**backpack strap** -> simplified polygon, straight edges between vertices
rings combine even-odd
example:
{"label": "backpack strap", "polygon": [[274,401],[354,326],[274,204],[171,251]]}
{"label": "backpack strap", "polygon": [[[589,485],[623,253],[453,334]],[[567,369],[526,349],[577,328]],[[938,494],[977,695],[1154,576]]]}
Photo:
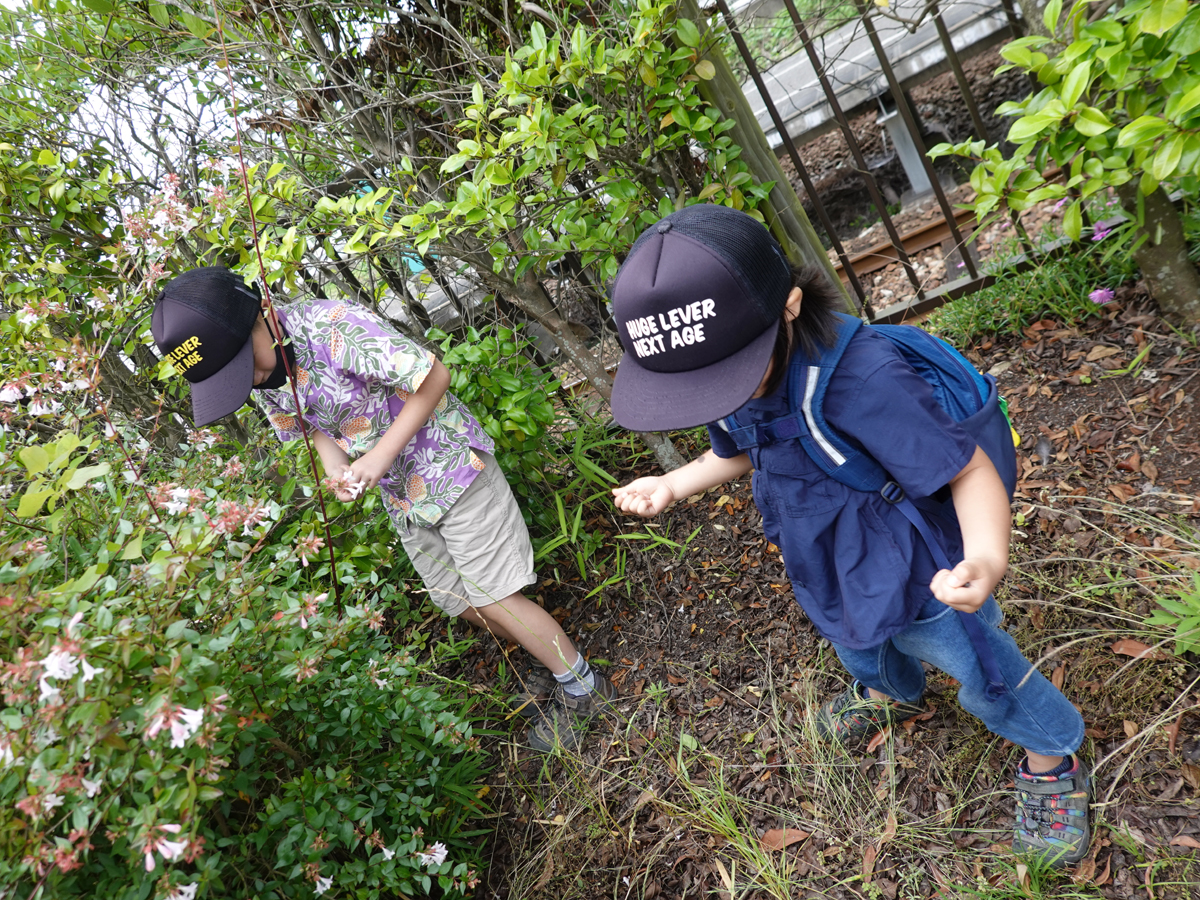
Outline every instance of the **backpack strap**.
{"label": "backpack strap", "polygon": [[[985,631],[978,618],[974,613],[956,609],[960,621],[975,652],[986,680],[985,693],[987,700],[994,702],[1006,695],[1007,691],[997,660],[986,638]],[[928,521],[911,499],[903,496],[893,504],[902,512],[922,537],[939,569],[953,570],[954,566],[931,531]]]}

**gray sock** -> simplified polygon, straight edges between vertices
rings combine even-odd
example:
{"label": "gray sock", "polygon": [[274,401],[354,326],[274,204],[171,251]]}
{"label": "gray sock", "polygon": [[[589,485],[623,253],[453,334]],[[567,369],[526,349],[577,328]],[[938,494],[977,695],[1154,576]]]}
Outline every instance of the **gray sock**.
{"label": "gray sock", "polygon": [[586,659],[579,653],[577,662],[568,668],[567,672],[555,676],[556,681],[561,685],[565,693],[574,696],[582,696],[592,691],[595,685],[594,676]]}

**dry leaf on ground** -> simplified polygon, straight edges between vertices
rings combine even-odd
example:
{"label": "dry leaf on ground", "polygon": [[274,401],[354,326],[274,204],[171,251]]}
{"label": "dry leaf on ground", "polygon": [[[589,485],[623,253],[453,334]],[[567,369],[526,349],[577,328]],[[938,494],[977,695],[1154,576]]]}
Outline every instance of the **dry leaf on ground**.
{"label": "dry leaf on ground", "polygon": [[760,844],[766,851],[778,851],[808,838],[811,833],[798,829],[787,828],[783,829],[771,829],[764,833],[760,839]]}
{"label": "dry leaf on ground", "polygon": [[1157,659],[1165,659],[1165,654],[1140,641],[1126,638],[1117,641],[1111,645],[1111,649],[1115,653],[1132,657],[1136,659],[1144,658]]}

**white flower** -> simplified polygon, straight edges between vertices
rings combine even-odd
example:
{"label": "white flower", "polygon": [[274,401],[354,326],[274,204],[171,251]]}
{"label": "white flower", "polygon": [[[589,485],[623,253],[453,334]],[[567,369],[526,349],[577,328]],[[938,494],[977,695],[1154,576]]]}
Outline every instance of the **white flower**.
{"label": "white flower", "polygon": [[19,401],[23,395],[21,390],[17,385],[9,384],[0,388],[0,402],[11,403]]}
{"label": "white flower", "polygon": [[58,679],[72,677],[79,669],[79,660],[72,654],[56,649],[41,661],[45,676]]}
{"label": "white flower", "polygon": [[0,733],[0,765],[7,766],[11,764],[15,761],[15,757],[11,748],[12,740],[11,734],[4,733]]}
{"label": "white flower", "polygon": [[317,895],[321,895],[332,886],[332,877],[322,877],[318,876],[314,890]]}
{"label": "white flower", "polygon": [[42,798],[42,803],[44,812],[49,813],[56,808],[64,803],[64,798],[56,793],[48,793]]}
{"label": "white flower", "polygon": [[30,403],[27,409],[28,414],[32,416],[53,415],[64,407],[61,403],[52,399],[49,400],[41,399],[34,402]]}
{"label": "white flower", "polygon": [[389,861],[394,858],[395,852],[385,847],[381,849],[384,856],[385,861]]}
{"label": "white flower", "polygon": [[66,628],[66,632],[69,637],[73,637],[76,630],[83,617],[83,612],[77,612],[70,620]]}
{"label": "white flower", "polygon": [[174,841],[163,839],[158,842],[158,852],[167,860],[172,860],[180,856],[187,850],[188,841]]}
{"label": "white flower", "polygon": [[170,728],[172,738],[170,746],[177,749],[185,746],[186,742],[199,728],[203,719],[203,709],[192,709],[180,707],[178,711],[178,719],[171,723]]}
{"label": "white flower", "polygon": [[191,498],[189,489],[185,488],[177,488],[171,492],[171,500],[164,505],[167,512],[173,515],[177,515],[187,510],[191,505]]}
{"label": "white flower", "polygon": [[417,854],[420,864],[424,865],[428,867],[439,866],[444,862],[448,854],[447,848],[441,842],[436,842],[425,852]]}
{"label": "white flower", "polygon": [[96,675],[106,671],[104,668],[99,668],[91,666],[86,660],[81,658],[80,660],[83,670],[83,682],[86,683],[93,679]]}
{"label": "white flower", "polygon": [[26,326],[33,325],[39,321],[39,317],[36,312],[27,307],[19,312],[17,317],[20,324]]}
{"label": "white flower", "polygon": [[100,791],[102,784],[101,780],[97,780],[93,781],[82,777],[81,782],[85,790],[87,797],[91,798],[96,796]]}
{"label": "white flower", "polygon": [[194,900],[198,887],[198,883],[194,883],[189,885],[180,885],[171,893],[167,895],[166,900]]}
{"label": "white flower", "polygon": [[46,676],[42,676],[39,680],[40,693],[39,702],[45,702],[57,697],[60,692],[58,688],[48,683]]}

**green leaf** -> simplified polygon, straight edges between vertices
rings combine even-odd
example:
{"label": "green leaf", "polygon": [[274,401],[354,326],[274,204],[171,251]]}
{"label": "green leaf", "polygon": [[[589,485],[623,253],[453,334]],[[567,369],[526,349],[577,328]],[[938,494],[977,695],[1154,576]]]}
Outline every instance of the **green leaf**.
{"label": "green leaf", "polygon": [[128,542],[120,554],[119,559],[124,560],[129,560],[141,558],[143,554],[142,546],[145,530],[143,526],[138,532],[132,540]]}
{"label": "green leaf", "polygon": [[198,17],[186,12],[181,12],[180,16],[180,20],[191,34],[201,40],[206,40],[213,30],[209,23]]}
{"label": "green leaf", "polygon": [[1168,127],[1167,123],[1155,116],[1141,116],[1123,128],[1118,134],[1117,147],[1131,147],[1136,145],[1149,143],[1166,131]]}
{"label": "green leaf", "polygon": [[18,506],[17,517],[26,518],[36,516],[40,511],[44,503],[51,497],[55,495],[54,491],[49,489],[37,490],[32,487],[23,494]]}
{"label": "green leaf", "polygon": [[1138,27],[1144,32],[1160,36],[1182,20],[1188,14],[1188,0],[1152,0],[1149,7],[1142,15],[1138,21]]}
{"label": "green leaf", "polygon": [[22,448],[17,455],[31,475],[44,471],[49,464],[50,460],[49,454],[40,446],[33,445]]}
{"label": "green leaf", "polygon": [[58,164],[58,158],[50,149],[42,149],[37,156],[37,164],[43,166],[53,166]]}
{"label": "green leaf", "polygon": [[1082,95],[1090,82],[1091,74],[1090,64],[1085,62],[1074,67],[1064,80],[1061,87],[1061,98],[1063,103],[1068,109],[1072,108]]}
{"label": "green leaf", "polygon": [[1174,174],[1183,151],[1185,135],[1178,133],[1165,140],[1151,161],[1148,170],[1160,181],[1166,180]]}
{"label": "green leaf", "polygon": [[1069,205],[1064,213],[1062,224],[1064,233],[1073,240],[1078,241],[1082,233],[1082,219],[1080,203],[1077,201]]}
{"label": "green leaf", "polygon": [[1047,34],[1054,35],[1058,24],[1062,9],[1062,0],[1051,0],[1045,7],[1043,11],[1043,21]]}
{"label": "green leaf", "polygon": [[1190,90],[1180,98],[1177,104],[1173,104],[1169,99],[1164,111],[1170,118],[1178,122],[1183,118],[1184,114],[1200,104],[1200,84]]}
{"label": "green leaf", "polygon": [[82,4],[88,8],[102,15],[106,15],[112,13],[115,8],[115,4],[109,0],[81,0]]}
{"label": "green leaf", "polygon": [[703,80],[708,81],[713,79],[716,74],[715,65],[709,60],[705,59],[699,61],[696,65],[694,70],[697,76]]}
{"label": "green leaf", "polygon": [[1025,68],[1029,68],[1032,63],[1032,55],[1028,47],[1014,43],[1002,47],[1000,53],[1002,57],[1019,66]]}
{"label": "green leaf", "polygon": [[110,467],[108,463],[102,463],[97,465],[91,466],[81,467],[75,470],[66,484],[67,489],[78,490],[96,478],[104,476],[110,471]]}
{"label": "green leaf", "polygon": [[700,42],[700,33],[695,23],[688,19],[680,17],[676,22],[676,35],[682,43],[689,47],[697,47]]}
{"label": "green leaf", "polygon": [[1045,130],[1052,120],[1043,115],[1039,114],[1031,116],[1025,116],[1015,122],[1010,129],[1007,140],[1015,144],[1019,144],[1038,135]]}
{"label": "green leaf", "polygon": [[151,1],[148,6],[150,15],[161,27],[166,28],[170,26],[170,15],[167,8],[164,4]]}
{"label": "green leaf", "polygon": [[1102,134],[1112,128],[1113,124],[1101,110],[1089,106],[1080,111],[1074,123],[1075,129],[1085,136],[1090,137]]}
{"label": "green leaf", "polygon": [[1200,51],[1200,7],[1194,7],[1180,27],[1175,32],[1168,45],[1169,49],[1183,57],[1188,57]]}

